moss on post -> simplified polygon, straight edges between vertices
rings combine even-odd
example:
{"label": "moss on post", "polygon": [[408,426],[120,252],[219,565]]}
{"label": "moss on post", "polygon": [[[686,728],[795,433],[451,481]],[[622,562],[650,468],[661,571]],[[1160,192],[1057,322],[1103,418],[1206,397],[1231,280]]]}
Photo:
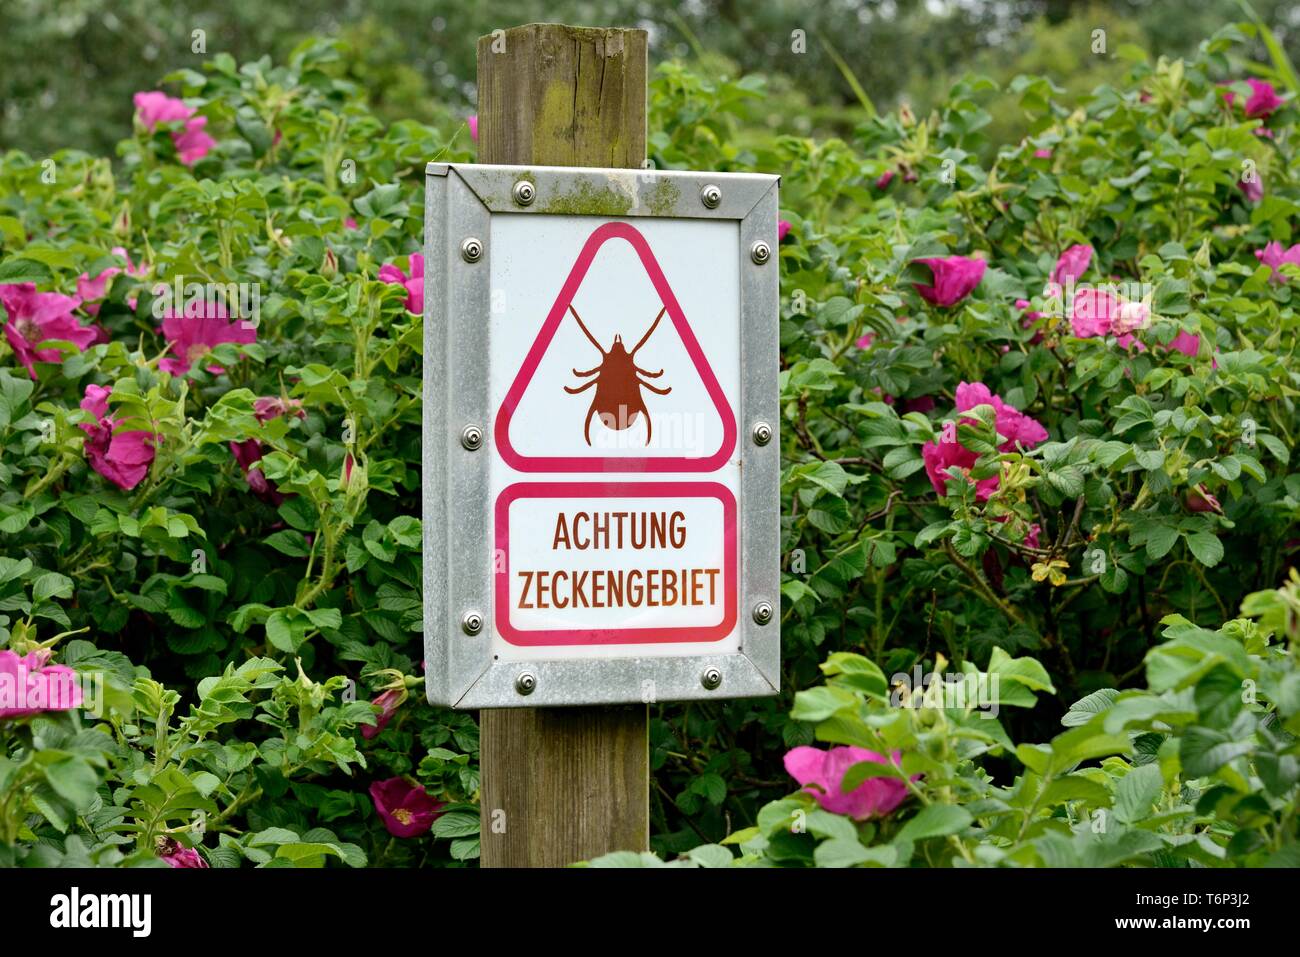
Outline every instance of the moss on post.
{"label": "moss on post", "polygon": [[644,162],[646,143],[647,36],[644,30],[576,27],[557,24],[529,24],[481,37],[478,42],[479,129],[478,160],[485,163],[534,163],[539,165],[638,168]]}
{"label": "moss on post", "polygon": [[[483,710],[480,715],[482,865],[489,867],[554,867],[618,850],[647,850],[649,829],[648,707],[640,706]],[[480,38],[478,45],[479,127],[479,162],[500,164],[640,168],[645,158],[647,61],[645,31],[530,24]],[[633,196],[617,189],[598,190],[587,188],[551,201],[545,212],[621,216],[631,208]]]}

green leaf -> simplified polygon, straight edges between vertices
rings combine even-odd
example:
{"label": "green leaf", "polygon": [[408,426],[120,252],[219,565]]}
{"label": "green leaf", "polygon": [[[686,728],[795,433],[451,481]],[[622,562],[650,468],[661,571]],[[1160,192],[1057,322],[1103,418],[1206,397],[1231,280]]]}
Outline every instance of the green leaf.
{"label": "green leaf", "polygon": [[96,795],[96,791],[99,781],[94,768],[83,758],[73,755],[62,755],[42,762],[45,778],[56,793],[80,811],[87,808]]}
{"label": "green leaf", "polygon": [[[459,861],[479,859],[481,851],[480,839],[477,835],[472,837],[462,837],[452,839],[449,845],[449,853],[452,858]],[[366,866],[362,864],[355,866]]]}
{"label": "green leaf", "polygon": [[430,831],[434,837],[445,838],[454,838],[480,835],[480,820],[478,814],[462,811],[454,811],[442,815],[435,820]]}
{"label": "green leaf", "polygon": [[33,569],[33,562],[28,558],[16,559],[6,556],[0,556],[0,585],[21,577],[25,575]]}
{"label": "green leaf", "polygon": [[1152,763],[1133,768],[1121,779],[1117,788],[1114,807],[1116,818],[1124,823],[1135,824],[1146,818],[1163,788],[1163,781],[1159,765]]}
{"label": "green leaf", "polygon": [[1210,775],[1237,757],[1251,753],[1255,746],[1249,742],[1233,742],[1224,734],[1209,728],[1193,726],[1186,729],[1180,742],[1179,757],[1184,774],[1189,778],[1198,778]]}
{"label": "green leaf", "polygon": [[1069,774],[1052,779],[1038,799],[1041,806],[1048,808],[1068,802],[1083,801],[1091,807],[1105,807],[1111,805],[1111,792],[1104,786],[1080,774]]}
{"label": "green leaf", "polygon": [[1062,726],[1075,727],[1085,724],[1097,715],[1109,709],[1114,703],[1119,693],[1116,689],[1104,688],[1096,691],[1075,702],[1061,719]]}
{"label": "green leaf", "polygon": [[266,622],[266,633],[268,641],[275,647],[286,652],[295,653],[305,636],[304,624],[306,617],[296,609],[278,609],[271,613]]}
{"label": "green leaf", "polygon": [[40,602],[55,597],[65,599],[72,598],[74,586],[73,580],[57,572],[47,572],[38,577],[32,587],[32,597],[35,602]]}
{"label": "green leaf", "polygon": [[964,807],[941,804],[932,804],[925,807],[905,824],[899,833],[896,840],[905,841],[914,841],[930,838],[955,834],[970,826],[973,820],[972,815]]}
{"label": "green leaf", "polygon": [[688,787],[688,791],[706,798],[710,803],[716,806],[721,805],[727,796],[727,788],[725,780],[715,772],[708,772],[695,778]]}
{"label": "green leaf", "polygon": [[1219,538],[1211,532],[1203,531],[1186,536],[1186,541],[1192,553],[1199,562],[1208,567],[1216,566],[1224,555],[1224,547]]}
{"label": "green leaf", "polygon": [[21,283],[33,283],[40,285],[52,283],[54,278],[49,268],[43,263],[28,259],[14,258],[0,262],[0,284]]}
{"label": "green leaf", "polygon": [[339,629],[342,624],[342,618],[340,610],[336,608],[319,608],[305,611],[305,615],[312,625],[319,629]]}
{"label": "green leaf", "polygon": [[1178,540],[1179,536],[1178,530],[1174,527],[1162,524],[1157,524],[1149,527],[1146,539],[1146,553],[1149,558],[1155,560],[1162,558],[1172,549]]}
{"label": "green leaf", "polygon": [[1274,457],[1284,465],[1288,464],[1290,460],[1290,451],[1286,444],[1279,438],[1269,433],[1257,433],[1257,439]]}
{"label": "green leaf", "polygon": [[1049,484],[1066,498],[1076,498],[1084,493],[1085,478],[1081,470],[1073,466],[1067,466],[1060,469],[1047,472],[1046,477]]}
{"label": "green leaf", "polygon": [[895,780],[903,780],[902,770],[896,765],[892,765],[884,762],[862,761],[849,766],[841,779],[840,786],[845,793],[852,792],[866,780],[876,778],[891,778]]}
{"label": "green leaf", "polygon": [[849,691],[831,687],[821,686],[796,693],[795,703],[790,716],[795,720],[817,723],[824,720],[844,708],[856,708],[859,699]]}
{"label": "green leaf", "polygon": [[394,540],[399,544],[412,549],[419,549],[422,544],[421,524],[419,519],[411,516],[398,516],[389,523],[388,529]]}
{"label": "green leaf", "polygon": [[283,529],[270,535],[264,540],[265,544],[287,556],[297,558],[307,558],[310,554],[311,550],[302,532],[292,529]]}
{"label": "green leaf", "polygon": [[891,847],[867,848],[855,837],[838,837],[821,842],[814,851],[814,860],[817,868],[842,868],[873,864],[877,866],[886,866],[893,861],[896,851]]}
{"label": "green leaf", "polygon": [[729,849],[721,845],[715,844],[708,844],[691,849],[686,856],[701,867],[713,868],[720,867],[731,867],[735,858]]}

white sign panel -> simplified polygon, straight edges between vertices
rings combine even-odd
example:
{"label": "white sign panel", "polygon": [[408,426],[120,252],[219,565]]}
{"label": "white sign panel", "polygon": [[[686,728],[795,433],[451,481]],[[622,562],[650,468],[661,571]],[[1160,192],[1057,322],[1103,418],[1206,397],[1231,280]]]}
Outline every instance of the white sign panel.
{"label": "white sign panel", "polygon": [[543,217],[518,214],[495,217],[491,226],[493,310],[491,322],[490,395],[495,408],[490,489],[500,569],[494,593],[495,655],[511,659],[581,655],[595,658],[736,649],[738,460],[736,413],[728,397],[739,394],[740,303],[737,223],[680,220],[610,221],[594,217]]}
{"label": "white sign panel", "polygon": [[[776,689],[779,522],[777,513],[775,177],[431,165],[426,276],[426,644],[431,664],[430,699],[464,707],[584,703],[659,698],[772,693]],[[600,196],[598,186],[628,200],[620,215],[575,213],[574,197]]]}

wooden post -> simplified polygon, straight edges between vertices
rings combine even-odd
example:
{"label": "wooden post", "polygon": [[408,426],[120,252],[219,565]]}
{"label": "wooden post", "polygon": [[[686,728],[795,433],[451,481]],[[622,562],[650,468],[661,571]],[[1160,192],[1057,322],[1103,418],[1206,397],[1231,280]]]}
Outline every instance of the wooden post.
{"label": "wooden post", "polygon": [[[612,851],[648,849],[649,815],[648,706],[482,710],[480,716],[482,867],[560,867]],[[529,24],[479,38],[477,50],[478,116],[478,160],[483,163],[638,168],[644,163],[646,136],[647,35],[643,30],[570,27],[558,24]]]}

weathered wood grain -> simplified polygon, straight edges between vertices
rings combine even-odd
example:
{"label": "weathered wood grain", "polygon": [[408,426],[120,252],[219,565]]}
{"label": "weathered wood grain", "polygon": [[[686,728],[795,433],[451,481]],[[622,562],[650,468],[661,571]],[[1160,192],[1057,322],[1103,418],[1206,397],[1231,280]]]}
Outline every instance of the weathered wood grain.
{"label": "weathered wood grain", "polygon": [[644,163],[646,146],[647,36],[644,30],[576,27],[557,24],[530,24],[479,38],[477,50],[478,114],[478,161],[487,163],[636,168]]}
{"label": "weathered wood grain", "polygon": [[[560,867],[616,850],[648,849],[649,805],[648,717],[646,705],[612,707],[484,710],[480,712],[482,865],[486,867]],[[486,163],[638,168],[645,158],[647,66],[646,33],[641,30],[579,28],[556,24],[529,24],[478,41],[478,161]]]}

